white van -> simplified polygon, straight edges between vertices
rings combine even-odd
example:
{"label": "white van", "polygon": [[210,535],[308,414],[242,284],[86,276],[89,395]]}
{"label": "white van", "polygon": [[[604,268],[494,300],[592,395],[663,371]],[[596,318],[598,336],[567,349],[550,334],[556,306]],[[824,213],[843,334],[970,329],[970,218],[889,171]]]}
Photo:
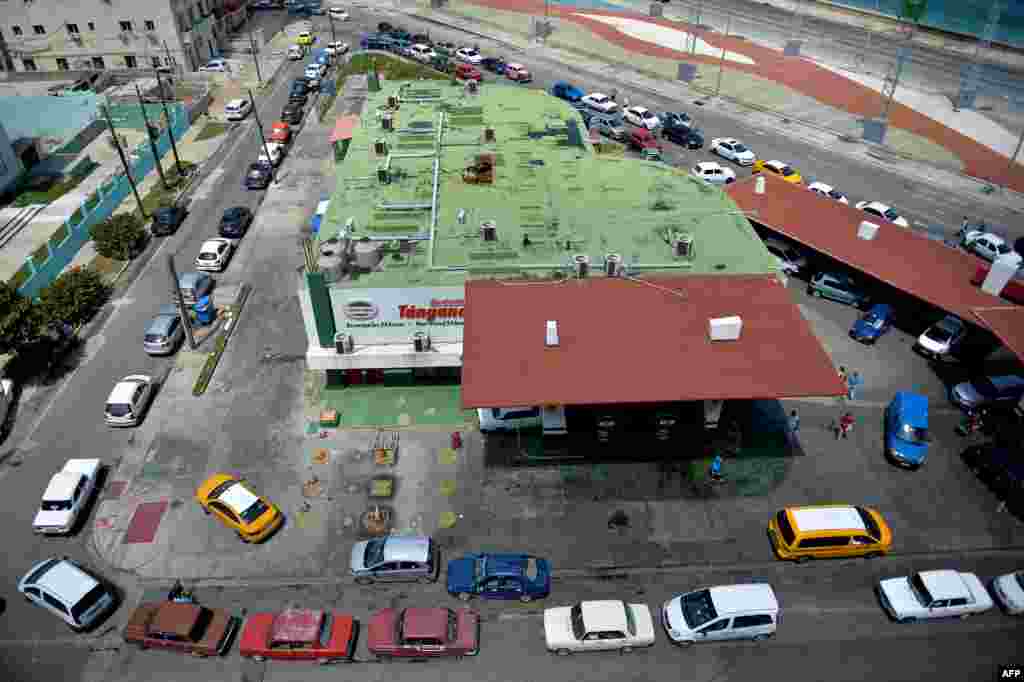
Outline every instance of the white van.
{"label": "white van", "polygon": [[564,408],[560,406],[544,406],[543,408],[529,407],[491,408],[477,410],[480,423],[480,429],[482,433],[513,432],[519,429],[542,427],[545,435],[563,435],[567,433]]}
{"label": "white van", "polygon": [[662,622],[669,637],[674,643],[685,646],[698,642],[733,639],[745,639],[762,640],[775,635],[778,621],[779,606],[772,587],[765,583],[756,583],[712,587],[676,596],[662,605]]}

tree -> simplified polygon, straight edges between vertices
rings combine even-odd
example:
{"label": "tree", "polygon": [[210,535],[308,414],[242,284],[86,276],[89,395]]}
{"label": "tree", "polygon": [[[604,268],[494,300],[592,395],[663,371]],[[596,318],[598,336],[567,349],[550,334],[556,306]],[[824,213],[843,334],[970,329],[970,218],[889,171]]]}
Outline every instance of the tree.
{"label": "tree", "polygon": [[21,350],[37,342],[40,338],[44,326],[42,311],[31,299],[21,296],[10,284],[0,282],[0,354]]}
{"label": "tree", "polygon": [[130,212],[113,216],[92,228],[91,235],[95,243],[97,252],[105,257],[124,261],[129,260],[140,252],[146,237],[146,231],[136,216]]}
{"label": "tree", "polygon": [[99,273],[90,268],[76,268],[62,274],[52,283],[40,292],[40,305],[48,323],[77,325],[89,320],[103,304],[108,294],[108,289]]}

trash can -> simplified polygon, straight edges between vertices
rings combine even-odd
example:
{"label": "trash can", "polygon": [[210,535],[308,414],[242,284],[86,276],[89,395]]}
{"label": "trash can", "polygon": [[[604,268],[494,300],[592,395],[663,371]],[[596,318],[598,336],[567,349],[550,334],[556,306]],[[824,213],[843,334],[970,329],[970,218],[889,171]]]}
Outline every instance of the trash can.
{"label": "trash can", "polygon": [[199,326],[206,326],[212,324],[215,317],[215,310],[211,296],[207,295],[200,298],[194,305],[194,309],[196,313],[196,321]]}

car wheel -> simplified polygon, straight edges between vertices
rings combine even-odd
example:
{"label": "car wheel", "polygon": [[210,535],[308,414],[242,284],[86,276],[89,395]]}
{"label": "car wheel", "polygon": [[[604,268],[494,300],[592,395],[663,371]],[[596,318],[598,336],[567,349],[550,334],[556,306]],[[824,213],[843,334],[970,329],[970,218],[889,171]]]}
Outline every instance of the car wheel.
{"label": "car wheel", "polygon": [[633,649],[631,646],[625,646],[620,649],[620,654],[627,654],[632,653]]}
{"label": "car wheel", "polygon": [[519,597],[519,601],[522,603],[529,603],[533,601],[533,597],[532,596],[527,594],[524,594]]}
{"label": "car wheel", "polygon": [[318,658],[315,662],[319,665],[327,665],[332,662],[331,659],[325,658]]}
{"label": "car wheel", "polygon": [[388,655],[377,654],[376,657],[377,662],[382,663],[389,663],[393,662],[393,658]]}
{"label": "car wheel", "polygon": [[205,515],[209,515],[211,514],[210,510],[206,507],[205,506],[201,506],[202,510]]}
{"label": "car wheel", "polygon": [[772,636],[767,634],[761,634],[763,635],[759,635],[752,637],[753,641],[758,641],[758,642],[767,640]]}
{"label": "car wheel", "polygon": [[870,559],[875,559],[880,558],[884,555],[883,554],[882,552],[871,552],[867,554],[866,553],[865,558]]}
{"label": "car wheel", "polygon": [[568,649],[563,648],[561,649],[556,650],[556,654],[560,656],[569,656],[572,652]]}
{"label": "car wheel", "polygon": [[136,643],[137,648],[140,650],[146,650],[149,648],[148,647],[145,643],[140,641]]}
{"label": "car wheel", "polygon": [[429,576],[421,576],[418,580],[419,583],[425,585],[430,584],[434,582],[434,579]]}
{"label": "car wheel", "polygon": [[817,298],[821,298],[822,296],[821,292],[815,289],[808,288],[808,293],[813,297]]}
{"label": "car wheel", "polygon": [[458,597],[461,601],[466,602],[471,601],[473,594],[466,592],[458,592]]}
{"label": "car wheel", "polygon": [[799,564],[803,564],[808,562],[812,559],[808,556],[799,556],[794,559],[795,563]]}
{"label": "car wheel", "polygon": [[898,622],[903,624],[907,624],[916,622],[917,619],[913,617],[906,617],[898,619]]}
{"label": "car wheel", "polygon": [[960,614],[959,617],[962,620],[969,618],[969,617],[974,614],[968,613],[963,613],[965,614]]}
{"label": "car wheel", "polygon": [[257,656],[251,656],[251,660],[258,662],[263,662],[266,660],[264,656],[255,655]]}
{"label": "car wheel", "polygon": [[479,650],[478,648],[474,648],[466,653],[466,656],[473,657],[477,656],[479,654]]}
{"label": "car wheel", "polygon": [[365,576],[355,577],[356,584],[364,586],[370,585],[375,582],[373,578]]}

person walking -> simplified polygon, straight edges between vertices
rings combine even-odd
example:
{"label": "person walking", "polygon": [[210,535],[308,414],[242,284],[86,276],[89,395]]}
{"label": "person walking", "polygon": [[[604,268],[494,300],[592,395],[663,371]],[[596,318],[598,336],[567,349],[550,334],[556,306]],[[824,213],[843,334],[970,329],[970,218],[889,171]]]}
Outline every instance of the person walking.
{"label": "person walking", "polygon": [[853,427],[855,420],[851,413],[848,412],[843,415],[839,421],[839,426],[837,434],[837,439],[841,438],[845,439],[848,438],[849,434]]}
{"label": "person walking", "polygon": [[800,426],[800,419],[796,410],[792,410],[787,420],[787,439],[790,447],[796,447],[797,441],[797,436]]}
{"label": "person walking", "polygon": [[859,386],[863,384],[863,381],[858,371],[854,371],[847,379],[847,396],[850,401],[856,400],[857,393]]}
{"label": "person walking", "polygon": [[720,455],[716,454],[711,463],[709,473],[710,480],[714,482],[719,482],[723,480],[722,471],[722,465],[723,461]]}
{"label": "person walking", "polygon": [[[848,378],[848,374],[845,366],[840,366],[838,371],[838,375],[843,384],[847,388],[847,392],[849,388]],[[841,402],[845,396],[839,398]]]}

